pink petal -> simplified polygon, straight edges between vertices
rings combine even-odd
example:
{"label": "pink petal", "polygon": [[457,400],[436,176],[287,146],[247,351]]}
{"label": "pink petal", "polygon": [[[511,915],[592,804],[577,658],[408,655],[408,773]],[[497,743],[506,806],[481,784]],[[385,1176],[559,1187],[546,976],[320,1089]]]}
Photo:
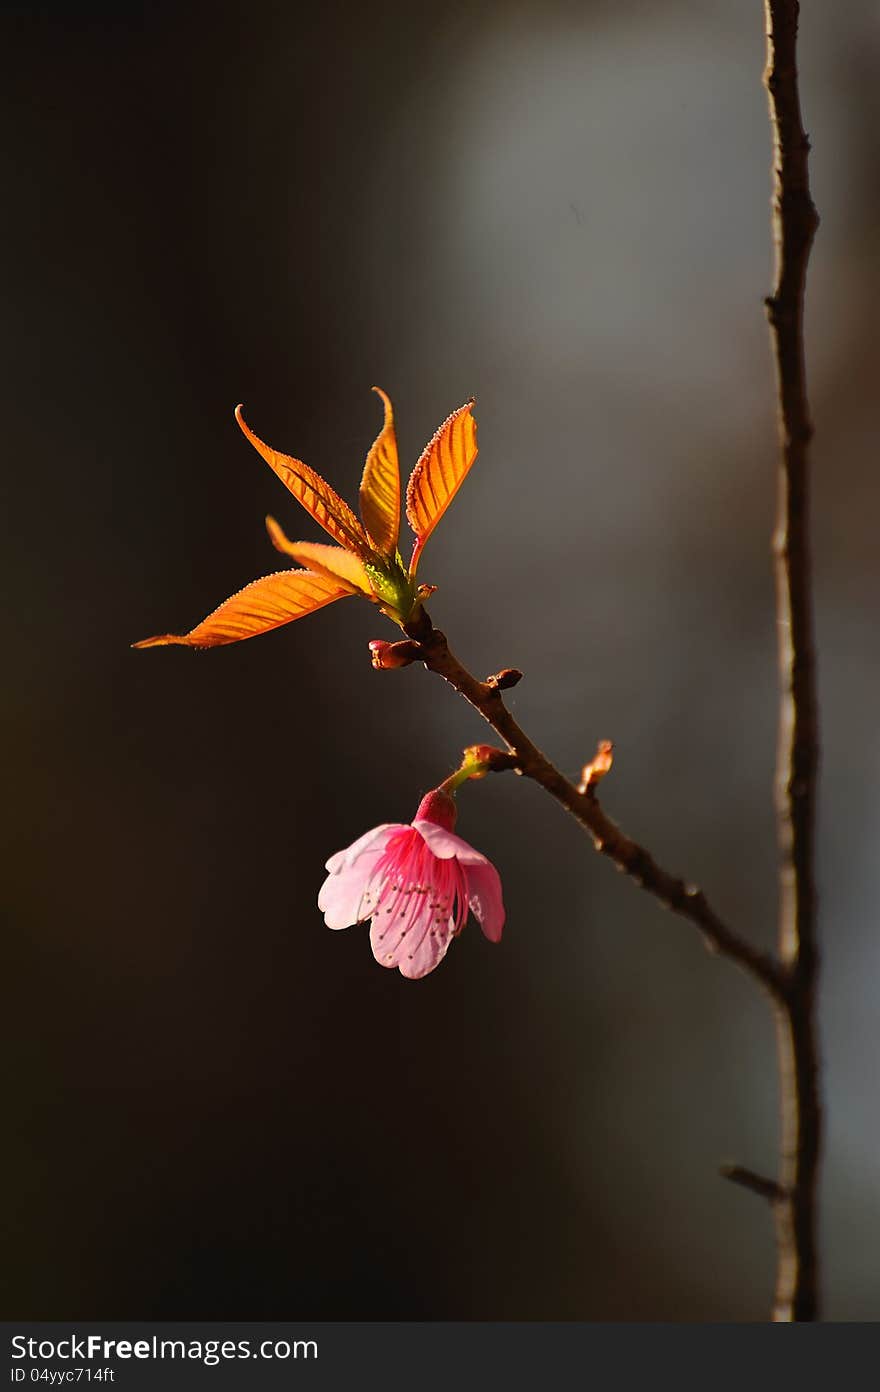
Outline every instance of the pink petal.
{"label": "pink petal", "polygon": [[503,902],[501,881],[497,869],[487,860],[483,865],[469,865],[466,871],[470,909],[479,923],[485,936],[492,942],[500,941],[506,916]]}
{"label": "pink petal", "polygon": [[445,829],[433,822],[425,820],[417,820],[412,825],[423,838],[433,854],[441,860],[455,858],[463,865],[481,865],[489,863],[486,858],[454,833]]}
{"label": "pink petal", "polygon": [[433,933],[427,932],[414,951],[400,960],[399,969],[404,978],[416,980],[424,977],[436,968],[445,956],[454,936],[453,930],[454,920],[450,919],[444,927],[436,927]]}
{"label": "pink petal", "polygon": [[401,919],[396,912],[387,919],[381,913],[372,920],[370,935],[372,950],[377,963],[388,968],[398,967],[402,975],[410,979],[419,979],[432,971],[442,961],[453,937],[454,919],[437,924],[428,896],[425,896],[411,913]]}
{"label": "pink petal", "polygon": [[358,863],[336,873],[331,873],[322,885],[318,898],[318,907],[324,914],[326,924],[330,929],[338,930],[352,926],[369,913],[369,903],[365,898],[372,872],[382,853],[382,846],[362,851],[358,859]]}
{"label": "pink petal", "polygon": [[328,860],[325,868],[333,874],[351,866],[364,851],[372,848],[374,844],[381,842],[380,849],[384,849],[391,834],[397,831],[409,829],[399,824],[382,824],[365,833],[347,848],[332,855]]}

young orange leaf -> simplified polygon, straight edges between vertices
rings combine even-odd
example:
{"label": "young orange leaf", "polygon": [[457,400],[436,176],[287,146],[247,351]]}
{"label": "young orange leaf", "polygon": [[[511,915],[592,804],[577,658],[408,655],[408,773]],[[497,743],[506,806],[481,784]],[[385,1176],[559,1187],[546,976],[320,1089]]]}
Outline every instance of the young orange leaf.
{"label": "young orange leaf", "polygon": [[477,456],[476,424],[471,414],[472,399],[447,418],[427,445],[416,465],[408,482],[406,498],[407,517],[416,537],[409,574],[414,575],[426,541],[449,506]]}
{"label": "young orange leaf", "polygon": [[329,535],[338,543],[357,554],[368,553],[371,549],[363,528],[349,507],[323,478],[301,461],[285,455],[268,446],[253,433],[246,423],[239,404],[234,414],[244,434],[294,496]]}
{"label": "young orange leaf", "polygon": [[162,635],[137,642],[132,646],[139,648],[173,644],[207,648],[239,641],[271,630],[308,614],[354,591],[350,588],[331,578],[301,569],[276,573],[254,581],[228,599],[186,635]]}
{"label": "young orange leaf", "polygon": [[360,510],[364,526],[376,550],[384,556],[393,557],[397,548],[400,518],[400,480],[396,436],[391,401],[382,389],[373,387],[384,403],[384,426],[368,454],[360,488]]}
{"label": "young orange leaf", "polygon": [[266,516],[266,525],[271,541],[278,551],[289,556],[315,573],[327,576],[345,585],[351,592],[365,594],[372,599],[372,591],[364,564],[358,556],[340,547],[316,543],[290,541],[274,517]]}

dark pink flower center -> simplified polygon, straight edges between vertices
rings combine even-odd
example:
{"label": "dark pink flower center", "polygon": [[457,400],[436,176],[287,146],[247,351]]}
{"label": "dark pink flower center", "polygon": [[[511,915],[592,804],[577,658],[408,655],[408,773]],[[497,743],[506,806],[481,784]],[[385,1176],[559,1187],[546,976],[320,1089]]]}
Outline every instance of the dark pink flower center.
{"label": "dark pink flower center", "polygon": [[444,937],[449,933],[458,934],[464,925],[468,911],[467,881],[463,869],[455,857],[444,859],[435,856],[417,830],[406,828],[394,834],[376,865],[362,900],[360,918],[374,920],[380,941],[387,937],[396,944],[408,933],[413,933],[418,942],[427,933]]}

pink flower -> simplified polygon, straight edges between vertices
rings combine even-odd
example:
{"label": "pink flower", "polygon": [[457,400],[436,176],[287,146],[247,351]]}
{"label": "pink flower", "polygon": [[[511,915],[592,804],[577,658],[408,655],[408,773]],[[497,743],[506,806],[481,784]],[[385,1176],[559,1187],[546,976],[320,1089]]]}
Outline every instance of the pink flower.
{"label": "pink flower", "polygon": [[500,941],[505,918],[500,878],[493,864],[453,832],[457,808],[451,796],[440,788],[423,798],[412,825],[386,824],[376,827],[326,861],[329,874],[319,893],[318,904],[330,929],[341,929],[371,919],[370,937],[373,954],[381,966],[398,968],[405,977],[417,980],[432,971],[444,957],[452,939],[461,932],[470,908],[489,941]]}

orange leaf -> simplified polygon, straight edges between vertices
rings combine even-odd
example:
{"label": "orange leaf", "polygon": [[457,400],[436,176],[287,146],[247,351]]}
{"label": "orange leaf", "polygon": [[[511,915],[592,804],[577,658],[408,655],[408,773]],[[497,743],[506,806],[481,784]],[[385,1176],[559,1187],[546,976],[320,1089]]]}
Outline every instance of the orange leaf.
{"label": "orange leaf", "polygon": [[369,543],[363,528],[350,508],[320,476],[301,461],[285,455],[268,446],[253,433],[246,423],[240,405],[236,408],[235,416],[244,434],[294,496],[329,535],[344,547],[359,554],[370,550]]}
{"label": "orange leaf", "polygon": [[266,524],[271,541],[277,550],[289,556],[314,573],[326,576],[343,584],[352,592],[362,593],[372,598],[373,594],[364,564],[359,557],[340,547],[316,543],[290,541],[281,527],[273,517],[267,515]]}
{"label": "orange leaf", "polygon": [[407,517],[416,537],[410,569],[410,574],[415,574],[422,549],[431,533],[449,506],[477,456],[476,423],[471,414],[472,398],[447,418],[427,445],[416,465],[408,482],[406,498]]}
{"label": "orange leaf", "polygon": [[383,555],[393,558],[398,542],[400,515],[400,482],[396,436],[391,401],[382,389],[373,387],[384,403],[384,426],[368,454],[360,488],[360,511],[366,531],[377,550]]}
{"label": "orange leaf", "polygon": [[236,642],[271,630],[312,612],[353,591],[335,580],[303,570],[292,570],[276,573],[254,581],[228,599],[186,635],[163,635],[143,640],[132,645],[137,648],[176,644],[205,648]]}

